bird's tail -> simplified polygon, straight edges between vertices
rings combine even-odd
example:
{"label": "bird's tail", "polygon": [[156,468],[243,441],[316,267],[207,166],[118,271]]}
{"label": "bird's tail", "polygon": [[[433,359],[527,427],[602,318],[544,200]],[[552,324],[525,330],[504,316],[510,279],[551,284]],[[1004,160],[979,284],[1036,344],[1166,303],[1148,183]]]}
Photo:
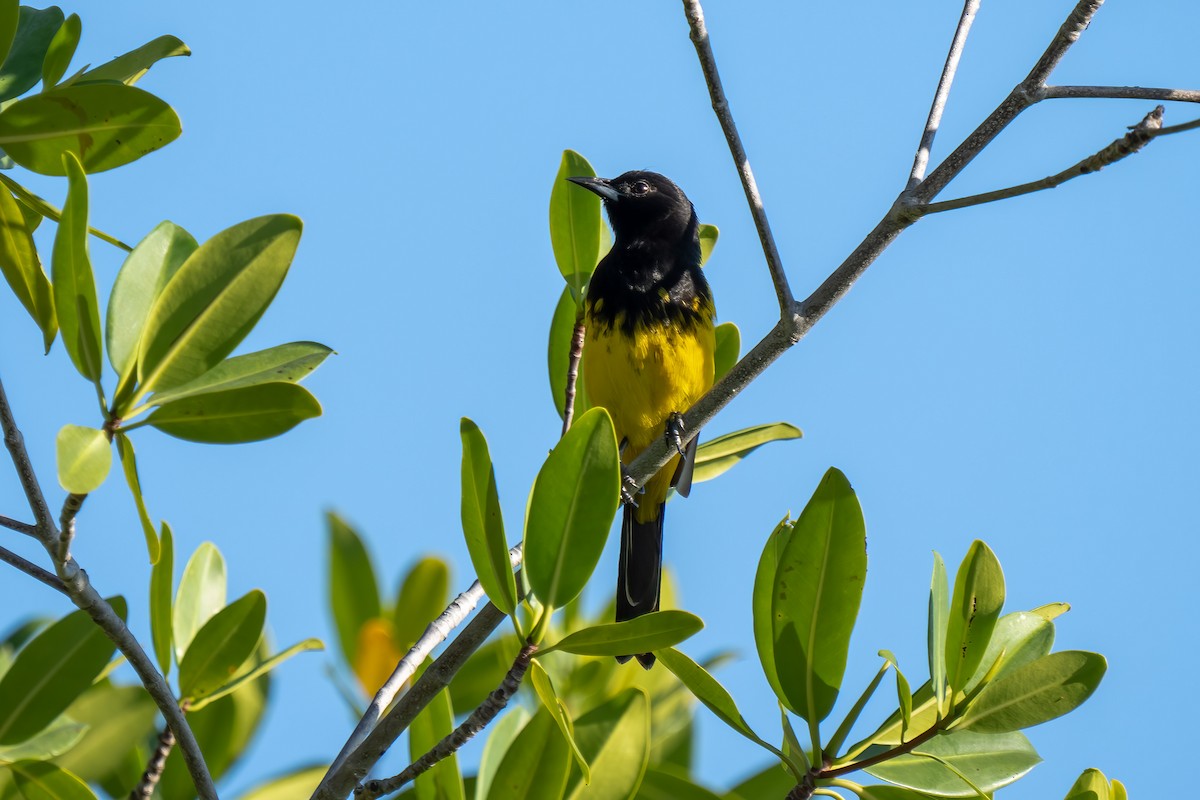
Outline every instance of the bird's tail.
{"label": "bird's tail", "polygon": [[[656,517],[643,521],[636,519],[639,509],[630,504],[624,506],[616,603],[616,622],[626,621],[657,610],[659,606],[662,563],[663,525],[665,514],[665,503],[659,503]],[[617,657],[622,664],[634,656],[644,668],[649,669],[656,660],[651,652]]]}

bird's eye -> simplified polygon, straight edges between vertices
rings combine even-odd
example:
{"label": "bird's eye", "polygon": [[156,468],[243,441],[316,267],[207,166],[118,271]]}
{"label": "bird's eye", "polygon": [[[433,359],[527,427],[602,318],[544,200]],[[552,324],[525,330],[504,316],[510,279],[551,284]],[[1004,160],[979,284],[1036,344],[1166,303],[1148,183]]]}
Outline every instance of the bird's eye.
{"label": "bird's eye", "polygon": [[638,180],[632,184],[631,189],[634,194],[639,196],[647,194],[651,188],[648,182],[644,180]]}

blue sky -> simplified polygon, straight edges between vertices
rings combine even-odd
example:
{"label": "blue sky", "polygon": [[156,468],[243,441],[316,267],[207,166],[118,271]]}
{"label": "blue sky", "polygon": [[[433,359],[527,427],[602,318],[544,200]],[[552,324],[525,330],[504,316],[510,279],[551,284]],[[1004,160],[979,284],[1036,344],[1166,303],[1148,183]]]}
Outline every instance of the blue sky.
{"label": "blue sky", "polygon": [[[98,63],[165,32],[184,39],[195,55],[159,64],[142,83],[178,109],[185,134],[164,151],[92,180],[92,224],[135,242],[165,216],[203,239],[244,218],[286,210],[305,219],[305,234],[289,280],[244,349],[313,338],[339,351],[309,382],[326,414],[280,439],[236,449],[185,444],[148,430],[135,438],[152,513],[172,522],[181,551],[213,539],[229,559],[232,596],[256,586],[266,590],[277,642],[329,634],[321,511],[336,507],[363,530],[390,586],[420,554],[440,552],[455,563],[453,586],[465,587],[472,577],[458,525],[459,416],[472,416],[489,437],[509,530],[517,531],[530,481],[559,432],[545,378],[545,332],[562,284],[552,261],[545,211],[561,150],[578,149],[605,175],[646,167],[670,175],[723,234],[708,268],[721,320],[736,321],[749,344],[769,330],[778,311],[753,227],[708,101],[679,3],[361,4],[341,12],[319,4],[116,2],[62,4],[84,16],[78,63]],[[1056,647],[1096,650],[1110,658],[1105,684],[1079,712],[1030,733],[1046,761],[1012,795],[1060,797],[1083,767],[1098,766],[1139,796],[1167,795],[1177,778],[1144,756],[1191,733],[1186,687],[1167,708],[1152,704],[1193,659],[1200,386],[1194,372],[1200,280],[1194,267],[1200,132],[1161,139],[1133,158],[1051,192],[928,218],[905,233],[815,330],[720,415],[705,436],[776,419],[800,425],[804,440],[771,447],[669,509],[667,555],[685,606],[708,624],[685,648],[696,656],[733,646],[743,656],[720,675],[759,731],[777,731],[777,710],[752,653],[749,588],[763,540],[786,511],[798,512],[829,465],[845,471],[867,514],[870,571],[846,682],[859,687],[875,673],[878,648],[893,649],[911,676],[924,674],[924,613],[933,549],[956,566],[973,538],[985,538],[1005,565],[1010,610],[1067,600]],[[807,295],[875,224],[903,185],[961,4],[955,2],[827,4],[712,2],[705,9],[723,75],[796,294]],[[1200,87],[1199,5],[1183,0],[1105,6],[1051,82]],[[1062,101],[1029,110],[942,197],[973,193],[1053,174],[1117,138],[1155,105],[1145,101]],[[933,157],[944,155],[1022,78],[1072,6],[1067,0],[983,4]],[[54,434],[63,423],[94,424],[94,397],[58,346],[42,359],[36,331],[11,296],[0,296],[0,373],[52,496]],[[323,671],[325,656],[305,656],[280,670],[270,720],[231,784],[238,789],[294,763],[330,758],[351,726]],[[126,592],[143,620],[147,569],[131,501],[115,480],[87,502],[76,552],[103,593]],[[753,746],[704,717],[697,769],[710,784],[726,786],[762,760]],[[0,573],[0,608],[63,613],[64,601],[13,572]],[[103,294],[122,256],[99,241],[91,246]],[[15,480],[0,480],[0,512],[23,517]],[[616,565],[612,542],[592,594],[601,603]],[[61,203],[64,182],[29,177],[33,188]],[[1200,116],[1200,110],[1170,105],[1168,125]]]}

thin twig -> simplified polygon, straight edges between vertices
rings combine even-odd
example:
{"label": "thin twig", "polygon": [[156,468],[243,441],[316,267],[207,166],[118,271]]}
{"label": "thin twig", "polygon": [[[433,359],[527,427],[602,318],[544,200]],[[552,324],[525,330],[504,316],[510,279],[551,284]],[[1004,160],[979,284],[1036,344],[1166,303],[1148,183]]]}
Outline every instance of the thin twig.
{"label": "thin twig", "polygon": [[569,355],[564,402],[564,410],[562,430],[560,435],[565,436],[571,425],[574,413],[579,366],[585,342],[586,326],[582,315],[577,317],[573,331]]}
{"label": "thin twig", "polygon": [[1124,136],[1065,170],[1040,180],[998,190],[930,204],[920,208],[924,213],[931,214],[997,201],[1056,187],[1074,178],[1097,172],[1103,168],[1139,151],[1161,132],[1164,107],[1160,105]]}
{"label": "thin twig", "polygon": [[75,520],[88,494],[69,493],[65,499],[59,518],[59,533],[56,555],[56,561],[61,563],[70,560],[70,548],[75,535]]}
{"label": "thin twig", "polygon": [[[157,745],[150,758],[139,782],[129,795],[129,800],[150,800],[162,776],[168,756],[176,743],[176,739],[170,727],[165,725],[157,740]],[[186,701],[181,706],[181,712],[186,713]]]}
{"label": "thin twig", "polygon": [[1154,138],[1160,137],[1193,130],[1200,128],[1200,118],[1189,122],[1164,127],[1154,132]]}
{"label": "thin twig", "polygon": [[64,594],[68,593],[66,587],[58,577],[4,547],[0,547],[0,560],[10,565],[52,588]]}
{"label": "thin twig", "polygon": [[18,521],[2,515],[0,515],[0,526],[34,538],[38,537],[37,527],[31,524]]}
{"label": "thin twig", "polygon": [[1200,90],[1194,90],[1125,86],[1046,86],[1043,92],[1044,99],[1074,99],[1078,98],[1091,99],[1138,99],[1162,101],[1176,101],[1200,103]]}
{"label": "thin twig", "polygon": [[472,738],[481,731],[507,706],[508,702],[517,691],[527,671],[533,654],[537,649],[537,644],[527,643],[519,652],[502,682],[468,718],[430,750],[395,776],[384,779],[367,781],[355,789],[355,796],[361,800],[371,800],[396,791],[460,749]]}
{"label": "thin twig", "polygon": [[690,36],[697,53],[709,92],[713,108],[726,139],[742,183],[761,243],[783,318],[790,315],[794,300],[770,226],[758,188],[723,89],[699,0],[682,0],[689,25]]}
{"label": "thin twig", "polygon": [[939,81],[910,175],[908,186],[910,190],[925,177],[932,146],[940,124],[968,34],[979,9],[981,0],[966,0]]}

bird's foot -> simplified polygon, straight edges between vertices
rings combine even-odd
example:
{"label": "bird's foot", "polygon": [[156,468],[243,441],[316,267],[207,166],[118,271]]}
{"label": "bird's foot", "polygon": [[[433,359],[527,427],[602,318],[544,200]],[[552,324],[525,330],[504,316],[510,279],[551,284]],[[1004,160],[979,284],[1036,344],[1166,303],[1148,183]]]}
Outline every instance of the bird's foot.
{"label": "bird's foot", "polygon": [[634,498],[634,494],[640,493],[644,491],[626,471],[625,465],[621,465],[622,480],[621,491],[621,502],[636,508],[638,504]]}
{"label": "bird's foot", "polygon": [[673,447],[680,456],[686,455],[683,442],[683,434],[686,429],[682,414],[673,411],[667,419],[665,437],[668,445]]}

